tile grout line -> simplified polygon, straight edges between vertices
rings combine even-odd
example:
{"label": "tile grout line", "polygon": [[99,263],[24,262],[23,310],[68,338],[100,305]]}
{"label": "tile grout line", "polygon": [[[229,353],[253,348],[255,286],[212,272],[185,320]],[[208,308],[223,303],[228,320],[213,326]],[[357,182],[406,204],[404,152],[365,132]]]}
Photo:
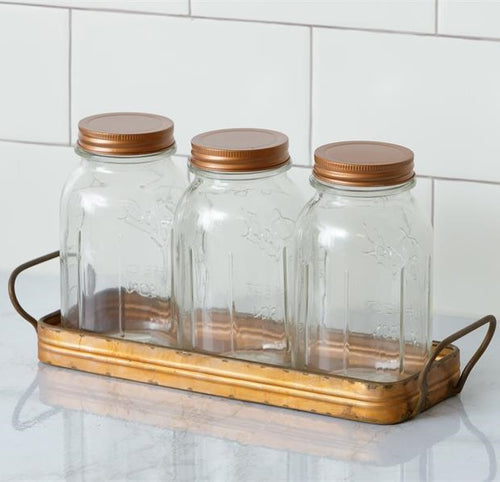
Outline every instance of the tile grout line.
{"label": "tile grout line", "polygon": [[435,0],[434,11],[434,32],[437,37],[438,35],[438,27],[439,9],[439,0]]}
{"label": "tile grout line", "polygon": [[419,175],[417,175],[417,178],[429,179],[437,181],[458,182],[467,182],[480,184],[493,185],[497,186],[500,185],[500,181],[492,181],[473,179],[442,176]]}
{"label": "tile grout line", "polygon": [[31,145],[49,147],[71,147],[71,143],[43,142],[45,141],[33,141],[14,139],[0,138],[0,142],[4,142],[8,143],[26,145]]}
{"label": "tile grout line", "polygon": [[431,180],[431,224],[434,229],[435,209],[435,180],[433,177]]}
{"label": "tile grout line", "polygon": [[310,27],[309,32],[309,115],[308,138],[308,159],[311,160],[312,150],[312,143],[313,121],[313,36],[313,29],[314,28]]}
{"label": "tile grout line", "polygon": [[72,9],[69,9],[69,29],[68,62],[68,125],[68,137],[69,143],[71,146],[72,138],[72,77]]}
{"label": "tile grout line", "polygon": [[100,12],[109,13],[138,14],[137,15],[155,16],[179,18],[190,18],[189,14],[166,13],[136,10],[131,10],[116,8],[96,8],[80,6],[74,6],[70,7],[63,5],[34,3],[10,1],[4,1],[0,0],[0,5],[8,5],[26,7],[35,7],[51,9],[61,9],[65,10],[70,9],[78,11]]}
{"label": "tile grout line", "polygon": [[[333,26],[317,24],[311,24],[264,20],[223,17],[214,17],[199,15],[150,12],[144,11],[135,11],[119,9],[100,9],[81,7],[71,7],[72,10],[81,11],[128,14],[135,15],[157,16],[169,18],[177,18],[219,21],[276,25],[295,27],[303,27],[341,31],[360,32],[382,34],[405,35],[424,37],[446,38],[451,39],[475,41],[500,42],[500,37],[476,36],[469,36],[449,34],[442,34],[434,32],[425,32],[370,28],[341,26]],[[29,7],[34,7],[58,9],[68,9],[68,7],[57,5],[52,5],[14,2],[8,1],[0,1],[0,5],[11,5]]]}

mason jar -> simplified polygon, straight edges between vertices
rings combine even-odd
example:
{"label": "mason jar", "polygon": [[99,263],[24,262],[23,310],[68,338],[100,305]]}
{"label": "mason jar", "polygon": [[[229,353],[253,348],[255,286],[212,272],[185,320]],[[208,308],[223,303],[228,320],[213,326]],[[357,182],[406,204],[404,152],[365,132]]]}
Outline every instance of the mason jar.
{"label": "mason jar", "polygon": [[225,129],[200,134],[193,139],[190,166],[194,179],[179,203],[174,224],[175,259],[174,264],[174,294],[176,315],[181,331],[181,345],[187,349],[273,364],[286,365],[290,363],[290,355],[287,319],[287,299],[289,287],[287,271],[287,257],[296,219],[303,204],[301,193],[287,175],[290,165],[287,137],[282,133],[261,129]]}
{"label": "mason jar", "polygon": [[415,182],[413,151],[401,146],[377,142],[341,142],[321,146],[315,152],[315,163],[311,180],[316,193],[304,208],[297,223],[294,242],[296,268],[295,289],[296,294],[291,310],[293,329],[293,363],[296,368],[345,375],[350,377],[380,381],[398,380],[419,370],[428,356],[431,345],[432,283],[432,228],[419,209],[412,193]]}
{"label": "mason jar", "polygon": [[176,346],[177,334],[171,319],[172,264],[171,259],[171,231],[175,207],[187,184],[187,175],[174,165],[172,159],[175,149],[173,121],[158,115],[138,113],[106,113],[85,118],[79,122],[79,136],[76,151],[81,157],[81,162],[65,184],[61,198],[60,221],[61,313],[63,326],[146,342]]}

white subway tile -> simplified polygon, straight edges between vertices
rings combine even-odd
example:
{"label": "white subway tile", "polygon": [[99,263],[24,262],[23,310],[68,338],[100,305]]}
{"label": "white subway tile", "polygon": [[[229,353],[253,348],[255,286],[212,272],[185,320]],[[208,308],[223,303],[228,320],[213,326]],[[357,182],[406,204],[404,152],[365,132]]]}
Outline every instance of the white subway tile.
{"label": "white subway tile", "polygon": [[499,252],[500,238],[500,186],[467,182],[443,181],[436,181],[435,194],[435,311],[442,314],[480,316],[490,313],[500,315],[500,257]]}
{"label": "white subway tile", "polygon": [[[0,142],[0,171],[2,175],[2,189],[0,189],[0,205],[8,208],[8,215],[2,216],[3,231],[0,259],[0,271],[10,271],[16,266],[25,261],[58,249],[59,245],[59,200],[63,185],[69,174],[77,165],[78,159],[72,148]],[[57,262],[40,267],[41,271],[58,272]]]}
{"label": "white subway tile", "polygon": [[151,13],[170,14],[187,15],[189,10],[189,0],[158,0],[154,1],[144,0],[44,0],[17,0],[17,3],[36,4],[47,6],[54,6],[71,8],[96,9],[107,9]]}
{"label": "white subway tile", "polygon": [[100,12],[74,11],[73,16],[73,100],[74,137],[78,119],[97,112],[122,110],[155,112],[169,116],[175,121],[176,136],[179,154],[189,154],[191,137],[202,131],[227,127],[256,126],[284,131],[292,140],[292,155],[299,164],[308,158],[309,90],[309,33],[307,28],[232,22],[212,21]]}
{"label": "white subway tile", "polygon": [[0,85],[0,138],[55,143],[68,143],[68,108],[69,104],[68,85],[68,57],[69,43],[68,12],[60,9],[6,5],[0,5],[0,52],[1,62]]}
{"label": "white subway tile", "polygon": [[500,42],[474,41],[457,39],[317,29],[314,33],[313,82],[313,146],[339,140],[360,139],[388,141],[405,145],[415,150],[416,174],[471,179],[500,181],[500,164],[498,160],[498,134],[500,130],[500,63],[493,60],[500,57]]}
{"label": "white subway tile", "polygon": [[331,26],[423,32],[434,32],[434,26],[435,4],[434,0],[346,0],[342,1],[336,0],[325,1],[313,0],[273,0],[255,2],[250,0],[227,0],[223,1],[205,0],[192,0],[192,10],[194,15],[229,18],[260,20]]}
{"label": "white subway tile", "polygon": [[474,1],[440,0],[438,14],[438,32],[443,34],[486,37],[495,37],[500,38],[500,0],[476,0]]}

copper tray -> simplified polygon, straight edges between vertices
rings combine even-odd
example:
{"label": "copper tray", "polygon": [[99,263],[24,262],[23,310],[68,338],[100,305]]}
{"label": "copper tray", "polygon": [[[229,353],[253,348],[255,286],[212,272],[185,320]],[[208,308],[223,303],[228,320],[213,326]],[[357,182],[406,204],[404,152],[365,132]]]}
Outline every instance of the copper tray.
{"label": "copper tray", "polygon": [[[23,264],[14,270],[9,280],[9,294],[14,308],[38,331],[38,353],[40,361],[49,364],[109,376],[230,398],[379,424],[393,424],[405,421],[445,399],[461,391],[470,372],[489,344],[496,328],[496,319],[490,314],[439,342],[434,342],[432,354],[421,371],[395,382],[376,382],[351,378],[344,376],[313,373],[258,363],[192,352],[109,337],[94,333],[67,329],[60,326],[60,312],[51,313],[37,321],[22,308],[15,293],[16,279],[21,272],[31,267],[58,256],[58,251]],[[484,325],[489,325],[485,337],[473,356],[460,374],[459,349],[451,343]]]}

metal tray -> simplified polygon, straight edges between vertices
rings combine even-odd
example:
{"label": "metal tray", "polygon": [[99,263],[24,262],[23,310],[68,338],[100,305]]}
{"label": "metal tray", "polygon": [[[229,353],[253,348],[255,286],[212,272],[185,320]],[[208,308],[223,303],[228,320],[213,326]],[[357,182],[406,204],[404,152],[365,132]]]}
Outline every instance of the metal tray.
{"label": "metal tray", "polygon": [[[496,319],[490,314],[439,342],[434,342],[432,354],[421,371],[395,382],[377,382],[350,378],[345,376],[313,373],[258,363],[192,352],[109,337],[94,333],[62,328],[60,324],[60,312],[55,312],[37,320],[25,311],[19,303],[15,290],[16,279],[22,271],[58,256],[58,251],[23,264],[14,270],[9,280],[9,293],[14,308],[38,331],[38,353],[40,361],[49,364],[119,378],[241,400],[294,409],[348,419],[379,424],[393,424],[405,421],[445,399],[461,391],[472,369],[490,343],[496,327]],[[473,356],[460,374],[459,349],[450,344],[484,325],[489,325],[485,337]]]}

